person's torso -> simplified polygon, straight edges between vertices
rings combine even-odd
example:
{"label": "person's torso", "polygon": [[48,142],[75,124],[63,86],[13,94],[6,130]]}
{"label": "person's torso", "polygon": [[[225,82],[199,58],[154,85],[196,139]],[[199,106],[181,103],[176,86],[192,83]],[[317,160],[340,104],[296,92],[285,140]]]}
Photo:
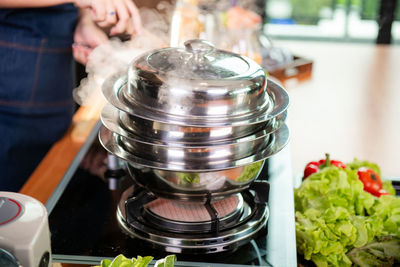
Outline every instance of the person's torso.
{"label": "person's torso", "polygon": [[0,111],[29,113],[56,112],[70,109],[73,103],[72,96],[73,83],[72,62],[72,52],[73,34],[77,17],[77,9],[71,4],[63,5],[45,8],[15,9],[0,9]]}
{"label": "person's torso", "polygon": [[51,7],[39,8],[0,9],[0,35],[6,34],[8,33],[16,35],[22,35],[33,38],[40,38],[72,40],[77,16],[77,9],[71,4],[65,4]]}

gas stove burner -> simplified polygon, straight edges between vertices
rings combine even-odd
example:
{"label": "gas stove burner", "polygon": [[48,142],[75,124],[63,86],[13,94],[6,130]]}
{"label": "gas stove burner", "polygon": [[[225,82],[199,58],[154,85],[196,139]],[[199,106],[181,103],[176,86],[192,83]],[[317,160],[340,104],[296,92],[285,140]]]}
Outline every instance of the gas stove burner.
{"label": "gas stove burner", "polygon": [[[148,212],[166,219],[171,220],[182,222],[202,222],[209,221],[212,219],[204,204],[196,202],[190,203],[183,202],[160,198],[148,204],[147,208],[145,210]],[[217,201],[212,204],[218,213],[220,217],[224,217],[232,215],[232,213],[238,213],[241,208],[242,210],[243,201],[240,195],[235,195],[228,198]]]}
{"label": "gas stove burner", "polygon": [[[244,210],[243,200],[242,196],[238,194],[212,203],[187,202],[177,201],[167,199],[159,198],[151,202],[143,209],[142,216],[147,223],[166,231],[174,232],[197,233],[214,232],[234,225],[242,215]],[[140,214],[135,215],[140,217]]]}
{"label": "gas stove burner", "polygon": [[132,237],[144,240],[154,247],[172,253],[205,254],[236,250],[240,246],[248,242],[264,229],[270,212],[267,206],[267,198],[270,185],[264,181],[256,181],[251,189],[215,202],[209,201],[205,203],[188,203],[158,198],[152,193],[136,186],[128,188],[122,195],[117,212],[118,221],[123,231]]}

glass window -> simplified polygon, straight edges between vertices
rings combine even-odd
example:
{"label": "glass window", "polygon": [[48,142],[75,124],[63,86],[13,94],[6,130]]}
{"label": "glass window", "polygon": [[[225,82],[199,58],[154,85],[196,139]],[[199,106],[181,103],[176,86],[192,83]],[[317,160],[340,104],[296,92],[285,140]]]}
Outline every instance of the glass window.
{"label": "glass window", "polygon": [[[375,42],[378,34],[378,20],[380,0],[267,0],[266,5],[266,12],[267,22],[265,30],[270,37],[283,38],[326,39],[330,40],[335,39],[343,41],[356,41]],[[395,15],[395,20],[392,26],[392,35],[393,43],[400,44],[400,0],[397,0],[397,9]]]}

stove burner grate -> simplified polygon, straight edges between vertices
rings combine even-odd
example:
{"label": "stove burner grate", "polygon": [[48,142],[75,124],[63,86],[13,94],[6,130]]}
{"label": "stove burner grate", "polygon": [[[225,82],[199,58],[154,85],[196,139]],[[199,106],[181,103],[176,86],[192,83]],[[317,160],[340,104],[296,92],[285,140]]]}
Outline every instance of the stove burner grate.
{"label": "stove burner grate", "polygon": [[244,210],[243,199],[241,195],[237,194],[225,199],[219,200],[212,203],[189,203],[185,202],[159,198],[149,203],[143,210],[142,214],[144,222],[169,232],[201,233],[212,232],[217,232],[223,229],[230,227],[236,223],[242,215]]}
{"label": "stove burner grate", "polygon": [[[123,193],[117,212],[118,221],[123,231],[132,237],[141,239],[146,241],[154,247],[172,253],[204,254],[235,250],[240,246],[248,242],[264,229],[268,218],[269,212],[266,201],[270,185],[264,181],[256,181],[252,191],[248,190],[241,193],[213,203],[197,204],[171,203],[172,200],[159,199],[150,192],[143,190],[135,190],[131,187]],[[165,213],[165,207],[181,209],[180,205],[190,205],[183,207],[187,209],[194,204],[200,213],[192,215],[187,218],[179,216],[179,212],[173,213]],[[236,208],[231,206],[225,210],[221,207],[226,203],[230,205],[237,203]],[[213,216],[208,205],[215,211]],[[194,221],[200,217],[201,221]],[[198,205],[203,205],[201,209]]]}
{"label": "stove burner grate", "polygon": [[[145,210],[168,220],[183,222],[204,222],[209,221],[212,219],[204,204],[196,202],[189,203],[180,201],[176,201],[167,199],[160,198],[148,204]],[[228,198],[223,199],[212,203],[220,218],[231,215],[233,213],[238,212],[239,206],[239,195],[235,195]],[[242,198],[240,198],[240,199],[242,203]]]}

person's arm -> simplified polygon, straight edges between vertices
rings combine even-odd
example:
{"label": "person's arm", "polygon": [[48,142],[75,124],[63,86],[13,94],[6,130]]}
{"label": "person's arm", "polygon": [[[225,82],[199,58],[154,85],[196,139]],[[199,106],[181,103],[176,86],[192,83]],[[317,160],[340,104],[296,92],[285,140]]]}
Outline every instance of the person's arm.
{"label": "person's arm", "polygon": [[63,4],[71,3],[80,8],[87,8],[91,10],[91,18],[101,27],[110,27],[110,35],[115,35],[125,33],[131,34],[136,33],[140,33],[142,30],[142,25],[138,9],[132,0],[0,0],[0,8],[36,8],[53,6]]}

